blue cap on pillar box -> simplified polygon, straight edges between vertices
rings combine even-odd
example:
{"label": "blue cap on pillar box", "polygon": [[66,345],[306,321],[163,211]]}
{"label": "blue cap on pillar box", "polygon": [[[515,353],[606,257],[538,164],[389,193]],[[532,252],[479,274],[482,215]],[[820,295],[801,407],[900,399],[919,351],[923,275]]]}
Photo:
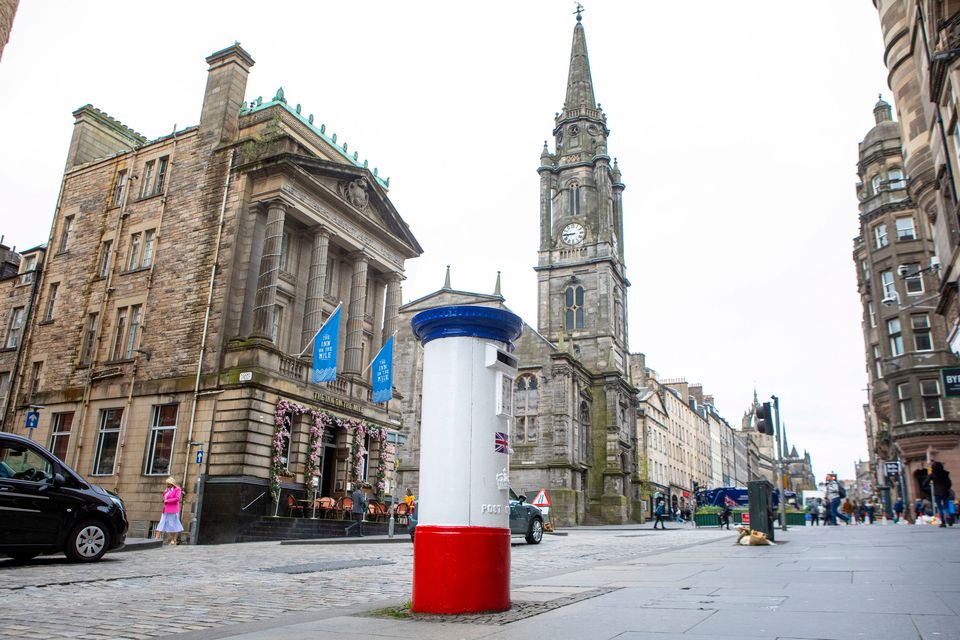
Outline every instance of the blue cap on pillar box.
{"label": "blue cap on pillar box", "polygon": [[522,321],[520,317],[510,312],[495,308],[476,306],[447,306],[424,311],[414,316],[411,322],[414,335],[424,344],[434,339],[453,337],[473,337],[494,340],[509,344],[521,335],[522,329]]}

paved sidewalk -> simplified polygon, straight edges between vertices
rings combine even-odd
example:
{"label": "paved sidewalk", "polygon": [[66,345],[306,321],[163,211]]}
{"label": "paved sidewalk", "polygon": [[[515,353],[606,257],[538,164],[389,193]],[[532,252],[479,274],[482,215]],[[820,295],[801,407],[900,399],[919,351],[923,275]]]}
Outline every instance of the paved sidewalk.
{"label": "paved sidewalk", "polygon": [[[960,639],[960,527],[942,529],[926,526],[796,527],[778,534],[779,545],[767,547],[735,546],[732,537],[619,561],[611,560],[538,575],[529,573],[513,581],[513,610],[503,614],[451,617],[414,616],[408,619],[370,617],[357,608],[347,616],[341,611],[325,617],[277,618],[267,626],[258,625],[189,634],[193,637],[257,640],[298,637],[317,639],[395,638],[456,639],[574,639],[663,640],[698,638],[805,639],[937,640]],[[369,603],[368,609],[385,603]]]}

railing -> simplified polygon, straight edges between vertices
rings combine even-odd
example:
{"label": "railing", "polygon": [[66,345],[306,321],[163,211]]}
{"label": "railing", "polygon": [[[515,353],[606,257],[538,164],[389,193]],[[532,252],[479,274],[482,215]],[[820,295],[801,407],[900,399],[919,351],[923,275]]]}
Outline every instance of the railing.
{"label": "railing", "polygon": [[280,355],[279,370],[281,374],[301,380],[304,378],[305,366],[302,361],[295,357],[284,355]]}

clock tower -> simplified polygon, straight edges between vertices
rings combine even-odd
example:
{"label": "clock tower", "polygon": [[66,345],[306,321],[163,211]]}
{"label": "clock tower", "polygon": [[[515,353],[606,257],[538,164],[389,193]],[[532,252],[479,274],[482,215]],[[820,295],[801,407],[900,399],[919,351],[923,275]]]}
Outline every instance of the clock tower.
{"label": "clock tower", "polygon": [[612,162],[607,150],[609,132],[605,114],[595,100],[583,25],[579,13],[574,30],[565,102],[562,111],[556,114],[553,132],[555,152],[551,154],[546,141],[540,157],[540,245],[538,255],[538,331],[553,343],[572,345],[573,354],[588,368],[598,372],[627,371],[626,275],[624,263],[622,197],[624,187],[616,161]]}

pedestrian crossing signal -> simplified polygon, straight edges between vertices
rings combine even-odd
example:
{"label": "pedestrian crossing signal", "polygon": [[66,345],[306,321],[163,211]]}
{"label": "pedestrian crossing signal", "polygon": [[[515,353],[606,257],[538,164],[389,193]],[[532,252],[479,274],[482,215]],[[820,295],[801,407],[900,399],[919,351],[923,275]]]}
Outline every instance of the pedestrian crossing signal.
{"label": "pedestrian crossing signal", "polygon": [[755,416],[755,423],[757,431],[762,434],[773,435],[773,426],[771,414],[771,406],[769,402],[765,402],[756,407]]}

